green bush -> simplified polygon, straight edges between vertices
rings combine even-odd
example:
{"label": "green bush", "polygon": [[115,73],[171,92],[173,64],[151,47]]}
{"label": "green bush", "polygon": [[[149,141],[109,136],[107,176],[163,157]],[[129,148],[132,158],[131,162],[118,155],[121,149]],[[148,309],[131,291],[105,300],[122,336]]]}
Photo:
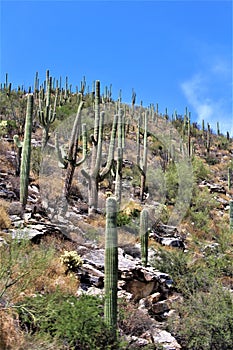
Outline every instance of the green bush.
{"label": "green bush", "polygon": [[203,160],[198,157],[194,156],[192,160],[192,164],[194,177],[196,182],[198,183],[203,180],[205,180],[209,178],[209,171],[208,167],[204,164]]}
{"label": "green bush", "polygon": [[46,336],[52,340],[56,340],[67,345],[69,349],[95,350],[102,349],[114,349],[114,342],[111,337],[110,332],[103,320],[103,301],[99,298],[93,296],[83,295],[79,298],[69,295],[65,295],[58,291],[51,294],[25,298],[23,302],[17,305],[20,321],[23,328],[27,331],[43,338]]}
{"label": "green bush", "polygon": [[165,175],[166,193],[166,197],[169,202],[174,203],[175,203],[176,198],[177,196],[179,185],[179,181],[177,168],[175,164],[174,163],[170,163],[166,171]]}
{"label": "green bush", "polygon": [[174,283],[174,287],[178,292],[182,293],[184,297],[188,298],[192,295],[199,290],[208,290],[212,283],[215,277],[215,273],[213,269],[209,269],[209,268],[203,259],[195,261],[190,253],[184,253],[183,251],[176,249],[172,249],[160,248],[156,258],[150,264],[155,268],[170,275]]}
{"label": "green bush", "polygon": [[195,293],[192,297],[179,306],[178,310],[180,317],[178,322],[171,321],[170,327],[173,332],[175,327],[175,336],[179,336],[179,341],[183,349],[192,350],[229,350],[233,349],[233,298],[231,292],[217,285],[213,285],[210,289],[208,293],[200,292]]}
{"label": "green bush", "polygon": [[10,303],[16,299],[17,299],[20,294],[32,286],[37,278],[43,273],[53,258],[55,253],[53,248],[49,249],[44,249],[43,246],[33,247],[30,241],[18,235],[15,239],[9,242],[5,245],[0,246],[0,297]]}
{"label": "green bush", "polygon": [[41,164],[42,158],[41,147],[34,147],[32,148],[31,157],[31,169],[35,176],[39,176]]}
{"label": "green bush", "polygon": [[210,194],[207,188],[200,189],[196,186],[193,190],[193,194],[192,201],[191,205],[187,213],[187,215],[194,224],[194,228],[200,229],[204,232],[208,232],[210,224],[211,216],[211,210],[215,209],[219,204],[218,203],[214,198],[214,195]]}

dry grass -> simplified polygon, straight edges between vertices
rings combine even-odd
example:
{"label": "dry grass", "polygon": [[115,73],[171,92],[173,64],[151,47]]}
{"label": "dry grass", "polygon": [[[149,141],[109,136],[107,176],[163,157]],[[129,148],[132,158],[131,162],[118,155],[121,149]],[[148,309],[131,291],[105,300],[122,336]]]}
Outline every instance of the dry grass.
{"label": "dry grass", "polygon": [[0,310],[0,349],[3,350],[23,350],[24,348],[24,336],[22,330],[20,330],[19,323],[17,315],[12,309],[13,308],[3,308],[1,309]]}
{"label": "dry grass", "polygon": [[14,170],[13,162],[12,161],[9,157],[9,156],[8,152],[12,151],[14,148],[15,147],[5,141],[0,139],[0,171],[3,172],[7,172],[10,170]]}
{"label": "dry grass", "polygon": [[11,221],[8,214],[9,203],[4,200],[0,200],[0,230],[7,229],[9,229],[11,226]]}

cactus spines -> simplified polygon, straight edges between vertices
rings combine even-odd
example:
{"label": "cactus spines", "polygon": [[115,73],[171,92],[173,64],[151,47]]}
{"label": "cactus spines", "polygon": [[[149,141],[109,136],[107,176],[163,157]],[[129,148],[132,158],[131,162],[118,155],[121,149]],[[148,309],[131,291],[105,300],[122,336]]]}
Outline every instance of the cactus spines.
{"label": "cactus spines", "polygon": [[140,214],[140,233],[141,251],[141,259],[142,265],[146,267],[148,262],[148,234],[148,211],[147,209],[143,209]]}
{"label": "cactus spines", "polygon": [[230,226],[230,230],[233,231],[233,200],[230,200],[229,204],[229,208],[230,212],[229,211]]}
{"label": "cactus spines", "polygon": [[24,210],[27,201],[28,191],[29,175],[30,169],[31,147],[31,137],[32,129],[33,107],[33,96],[31,93],[29,96],[28,94],[27,105],[26,119],[25,126],[24,139],[22,149],[22,155],[20,173],[20,201]]}
{"label": "cactus spines", "polygon": [[117,321],[117,293],[118,271],[118,246],[117,223],[117,203],[115,198],[109,197],[106,201],[106,219],[105,242],[105,251],[104,284],[105,297],[104,310],[104,318],[105,322],[110,328],[114,337],[116,337]]}

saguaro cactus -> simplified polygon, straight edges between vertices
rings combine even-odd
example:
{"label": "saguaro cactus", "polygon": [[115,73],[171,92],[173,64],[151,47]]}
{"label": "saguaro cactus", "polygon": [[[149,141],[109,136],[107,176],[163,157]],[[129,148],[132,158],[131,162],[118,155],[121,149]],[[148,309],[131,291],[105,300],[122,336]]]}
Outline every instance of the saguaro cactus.
{"label": "saguaro cactus", "polygon": [[29,96],[28,94],[27,107],[26,118],[25,127],[24,138],[22,150],[22,155],[20,173],[20,201],[24,210],[27,200],[28,195],[28,191],[29,175],[30,169],[31,147],[31,136],[32,130],[33,108],[33,96],[31,93]]}
{"label": "saguaro cactus", "polygon": [[143,266],[147,266],[148,260],[148,213],[147,209],[143,209],[140,215],[140,233],[141,251],[141,261]]}
{"label": "saguaro cactus", "polygon": [[83,104],[82,100],[79,105],[75,120],[73,126],[70,139],[69,146],[67,154],[61,154],[63,153],[58,143],[57,134],[55,139],[57,153],[60,166],[67,169],[64,187],[64,193],[66,198],[69,198],[70,190],[72,183],[75,168],[82,164],[85,161],[87,153],[87,135],[86,124],[82,124],[82,142],[83,152],[82,157],[77,163],[78,143],[78,138],[80,130],[81,118],[81,112]]}
{"label": "saguaro cactus", "polygon": [[94,132],[91,136],[92,148],[91,167],[87,169],[82,169],[82,173],[88,181],[88,191],[89,211],[89,215],[95,214],[98,204],[98,184],[105,179],[111,169],[114,158],[114,150],[116,134],[117,124],[117,118],[115,115],[113,122],[108,155],[107,163],[105,167],[101,169],[102,146],[103,138],[104,116],[104,112],[100,112],[100,82],[96,80],[95,105],[95,113]]}
{"label": "saguaro cactus", "polygon": [[118,117],[118,139],[117,158],[116,176],[115,185],[115,195],[119,206],[121,204],[121,200],[122,178],[123,155],[124,136],[124,129],[123,110],[119,108]]}
{"label": "saguaro cactus", "polygon": [[230,211],[229,213],[230,223],[230,230],[233,231],[233,201],[232,199],[229,203],[230,209],[229,207]]}
{"label": "saguaro cactus", "polygon": [[148,110],[145,111],[144,126],[144,130],[143,149],[143,156],[141,162],[140,159],[140,115],[139,118],[138,128],[137,145],[137,165],[139,170],[141,174],[141,181],[140,198],[142,202],[144,198],[146,180],[147,164],[148,143],[147,139],[148,127]]}
{"label": "saguaro cactus", "polygon": [[106,202],[106,219],[105,242],[105,263],[104,274],[105,272],[104,283],[105,298],[104,309],[104,319],[106,323],[110,328],[114,337],[116,337],[117,321],[117,293],[118,271],[118,246],[117,223],[117,203],[114,197],[109,197]]}
{"label": "saguaro cactus", "polygon": [[232,170],[229,166],[228,169],[228,190],[230,191],[231,190],[232,180],[231,181],[232,174]]}
{"label": "saguaro cactus", "polygon": [[51,100],[51,95],[52,77],[49,77],[49,71],[47,71],[46,74],[46,102],[44,111],[42,110],[41,95],[42,93],[43,95],[43,90],[40,91],[39,96],[39,104],[38,117],[41,124],[43,128],[42,144],[42,148],[43,150],[46,145],[49,137],[49,133],[50,125],[55,121],[56,115],[56,108],[58,93],[58,89],[56,89],[56,93],[53,107],[52,109]]}

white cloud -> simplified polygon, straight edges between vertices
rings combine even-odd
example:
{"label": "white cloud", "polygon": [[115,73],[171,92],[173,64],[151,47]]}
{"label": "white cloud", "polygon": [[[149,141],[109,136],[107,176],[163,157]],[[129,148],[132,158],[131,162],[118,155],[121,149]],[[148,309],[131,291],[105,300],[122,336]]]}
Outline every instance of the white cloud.
{"label": "white cloud", "polygon": [[229,89],[222,89],[227,86],[222,81],[220,72],[226,72],[227,67],[219,62],[219,65],[214,65],[204,72],[195,74],[189,79],[185,81],[181,84],[181,88],[188,102],[189,108],[193,109],[194,114],[198,123],[201,124],[203,119],[210,124],[213,130],[216,130],[217,121],[218,123],[219,121],[221,132],[226,134],[226,131],[230,131],[231,135],[233,134],[233,120],[231,107],[232,99],[231,94]]}

